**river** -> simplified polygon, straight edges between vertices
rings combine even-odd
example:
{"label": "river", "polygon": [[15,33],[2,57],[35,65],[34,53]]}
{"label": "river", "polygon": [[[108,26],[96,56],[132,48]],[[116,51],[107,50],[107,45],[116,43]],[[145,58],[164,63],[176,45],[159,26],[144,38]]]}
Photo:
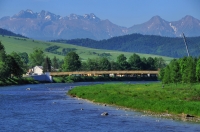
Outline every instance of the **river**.
{"label": "river", "polygon": [[[24,131],[35,132],[39,131],[50,132],[66,132],[87,131],[85,132],[101,131],[105,132],[110,131],[143,132],[196,132],[200,131],[200,124],[196,123],[186,122],[180,121],[176,121],[169,119],[158,118],[149,116],[144,116],[143,113],[120,109],[119,110],[115,107],[105,106],[95,104],[67,96],[66,93],[71,87],[82,85],[88,85],[96,83],[90,83],[84,83],[62,84],[43,84],[16,86],[12,86],[0,87],[0,132],[20,132]],[[110,114],[107,116],[100,116],[102,112],[107,112]],[[30,88],[30,91],[25,89]]]}

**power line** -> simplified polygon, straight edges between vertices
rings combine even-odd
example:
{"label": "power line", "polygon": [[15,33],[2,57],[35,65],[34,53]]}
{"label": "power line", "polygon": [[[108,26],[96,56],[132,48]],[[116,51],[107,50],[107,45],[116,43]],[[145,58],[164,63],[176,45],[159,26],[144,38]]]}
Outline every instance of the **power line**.
{"label": "power line", "polygon": [[182,34],[184,41],[186,49],[188,56],[189,57],[190,56],[187,45],[186,39],[184,33],[182,33]]}

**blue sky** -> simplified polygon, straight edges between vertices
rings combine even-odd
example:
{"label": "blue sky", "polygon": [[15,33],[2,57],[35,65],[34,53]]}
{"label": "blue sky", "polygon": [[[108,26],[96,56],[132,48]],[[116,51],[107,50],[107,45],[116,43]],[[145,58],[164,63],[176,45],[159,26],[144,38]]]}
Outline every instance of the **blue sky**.
{"label": "blue sky", "polygon": [[98,17],[103,20],[108,19],[115,24],[126,27],[130,27],[136,24],[140,24],[149,20],[152,16],[158,15],[162,18],[168,21],[174,21],[179,20],[185,16],[190,15],[200,20],[200,0],[0,0],[0,18],[4,16],[12,16],[22,10],[30,9],[34,12],[39,12],[43,10],[49,11],[55,14],[63,16],[68,16],[73,13],[78,15],[82,15],[86,14],[93,13]]}

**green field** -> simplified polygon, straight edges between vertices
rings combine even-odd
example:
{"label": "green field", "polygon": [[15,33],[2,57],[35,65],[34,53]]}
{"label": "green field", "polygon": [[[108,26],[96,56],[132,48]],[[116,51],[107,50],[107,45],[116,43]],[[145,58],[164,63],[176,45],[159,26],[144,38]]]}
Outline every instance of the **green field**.
{"label": "green field", "polygon": [[[118,55],[123,54],[128,58],[134,53],[128,52],[122,52],[118,51],[106,50],[95,49],[78,46],[73,45],[69,44],[56,43],[52,42],[39,41],[30,39],[26,39],[22,38],[16,39],[16,37],[0,36],[0,40],[5,47],[6,53],[8,53],[8,54],[14,51],[17,52],[27,52],[28,54],[32,53],[34,48],[40,48],[44,50],[44,49],[55,45],[60,47],[60,48],[56,50],[60,51],[64,48],[73,48],[77,49],[76,52],[81,58],[82,60],[86,60],[89,58],[96,58],[100,56],[98,54],[106,53],[110,53],[109,60],[113,60],[115,61]],[[165,59],[167,63],[168,62],[173,59],[172,58],[148,54],[144,54],[136,53],[142,57],[163,57],[164,61]],[[55,56],[60,59],[63,59],[64,57],[64,56],[51,53],[47,52],[45,52],[45,54],[52,58]]]}
{"label": "green field", "polygon": [[117,83],[113,84],[101,84],[88,86],[84,86],[76,87],[69,91],[68,94],[72,96],[90,100],[94,102],[103,103],[120,106],[144,111],[149,111],[157,113],[167,113],[177,115],[187,114],[192,115],[196,117],[200,117],[200,84],[177,84],[179,85],[171,84],[163,86],[161,83],[139,84],[128,84]]}

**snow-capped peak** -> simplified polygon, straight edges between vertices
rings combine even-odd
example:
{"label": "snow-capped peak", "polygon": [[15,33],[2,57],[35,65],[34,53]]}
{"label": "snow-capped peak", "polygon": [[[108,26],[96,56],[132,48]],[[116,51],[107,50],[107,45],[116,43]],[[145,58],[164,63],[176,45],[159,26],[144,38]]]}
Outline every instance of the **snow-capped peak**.
{"label": "snow-capped peak", "polygon": [[101,20],[92,13],[89,14],[87,14],[83,15],[83,18],[86,19],[98,22],[99,21]]}
{"label": "snow-capped peak", "polygon": [[49,15],[48,15],[44,18],[47,20],[51,20],[51,16]]}
{"label": "snow-capped peak", "polygon": [[34,11],[27,9],[26,11],[22,10],[17,14],[12,17],[14,18],[36,18],[36,14],[32,12]]}
{"label": "snow-capped peak", "polygon": [[176,27],[171,24],[173,23],[169,23],[170,27],[174,30],[175,34],[177,32],[177,28]]}
{"label": "snow-capped peak", "polygon": [[33,14],[33,11],[29,9],[27,9],[26,12]]}

